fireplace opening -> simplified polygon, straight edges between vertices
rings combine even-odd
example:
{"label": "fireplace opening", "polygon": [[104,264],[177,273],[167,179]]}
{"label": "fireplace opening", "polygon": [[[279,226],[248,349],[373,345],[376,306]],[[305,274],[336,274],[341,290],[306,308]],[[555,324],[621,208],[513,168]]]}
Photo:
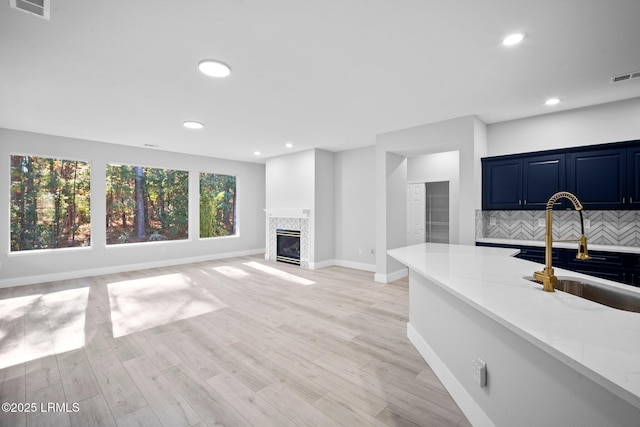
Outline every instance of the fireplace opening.
{"label": "fireplace opening", "polygon": [[300,230],[295,230],[277,229],[276,232],[277,245],[276,260],[282,262],[298,265],[300,265],[300,237],[301,233]]}

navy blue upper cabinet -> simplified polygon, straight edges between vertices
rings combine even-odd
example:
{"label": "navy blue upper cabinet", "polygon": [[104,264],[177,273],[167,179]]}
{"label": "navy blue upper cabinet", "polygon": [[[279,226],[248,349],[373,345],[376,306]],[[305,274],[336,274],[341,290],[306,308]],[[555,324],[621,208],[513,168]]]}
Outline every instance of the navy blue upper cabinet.
{"label": "navy blue upper cabinet", "polygon": [[556,191],[566,190],[565,185],[566,175],[564,154],[552,154],[554,155],[516,156],[505,158],[490,158],[482,159],[483,184],[483,210],[491,210],[544,209],[547,201]]}
{"label": "navy blue upper cabinet", "polygon": [[488,210],[492,209],[497,210],[509,210],[521,208],[522,200],[522,179],[523,173],[522,158],[499,159],[482,159],[482,201],[483,209]]}
{"label": "navy blue upper cabinet", "polygon": [[629,207],[640,208],[640,147],[636,147],[632,148],[629,148],[627,152],[627,160],[628,168],[627,175],[628,195],[629,199],[627,202]]}
{"label": "navy blue upper cabinet", "polygon": [[622,209],[626,207],[627,197],[627,163],[626,159],[627,149],[623,148],[592,150],[568,153],[567,157],[568,165],[568,190],[576,195],[586,209]]}
{"label": "navy blue upper cabinet", "polygon": [[[527,156],[523,157],[523,204],[524,209],[545,209],[548,199],[557,192],[566,190],[566,179],[565,158],[565,154],[555,154],[551,155]],[[564,199],[555,203],[558,208],[564,207]]]}
{"label": "navy blue upper cabinet", "polygon": [[[640,209],[640,140],[586,146],[486,158],[482,158],[482,210],[544,209],[550,196],[559,191],[568,191],[574,193],[586,209]],[[557,209],[571,208],[571,203],[562,198],[556,205]]]}

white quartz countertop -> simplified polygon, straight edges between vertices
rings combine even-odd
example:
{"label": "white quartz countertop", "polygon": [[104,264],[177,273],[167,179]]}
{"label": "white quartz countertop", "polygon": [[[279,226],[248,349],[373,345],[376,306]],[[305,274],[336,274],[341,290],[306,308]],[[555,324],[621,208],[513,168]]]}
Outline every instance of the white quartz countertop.
{"label": "white quartz countertop", "polygon": [[[497,238],[477,238],[476,242],[481,243],[498,244],[498,245],[502,244],[526,246],[530,246],[545,247],[545,241],[529,240],[507,239]],[[630,253],[640,254],[640,247],[593,244],[588,242],[588,250],[611,252]],[[552,247],[556,247],[570,249],[577,249],[577,242],[554,242]]]}
{"label": "white quartz countertop", "polygon": [[[388,254],[418,273],[477,309],[486,315],[633,405],[640,408],[640,314],[615,309],[559,291],[552,293],[542,291],[542,286],[525,279],[532,277],[534,271],[541,269],[539,264],[512,257],[519,252],[515,249],[427,243],[389,250]],[[574,277],[640,293],[640,289],[566,270],[555,268],[556,277]]]}

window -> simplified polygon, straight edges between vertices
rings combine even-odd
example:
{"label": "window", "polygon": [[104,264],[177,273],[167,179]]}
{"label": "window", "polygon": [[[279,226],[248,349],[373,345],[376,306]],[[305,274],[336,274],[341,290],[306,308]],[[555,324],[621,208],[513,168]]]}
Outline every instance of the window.
{"label": "window", "polygon": [[19,155],[11,155],[11,205],[10,210],[11,232],[11,251],[19,251],[73,247],[90,245],[91,230],[90,221],[90,166],[88,162]]}
{"label": "window", "polygon": [[206,173],[200,173],[200,237],[203,238],[224,236],[236,234],[236,176],[222,175]]}
{"label": "window", "polygon": [[123,165],[107,165],[107,186],[106,193],[107,215],[107,244],[117,244],[139,242],[188,239],[188,172],[175,170]]}

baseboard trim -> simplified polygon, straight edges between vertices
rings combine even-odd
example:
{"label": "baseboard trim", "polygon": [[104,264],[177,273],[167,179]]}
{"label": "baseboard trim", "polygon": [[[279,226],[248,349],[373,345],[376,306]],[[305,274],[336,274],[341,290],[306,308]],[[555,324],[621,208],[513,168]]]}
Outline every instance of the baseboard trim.
{"label": "baseboard trim", "polygon": [[309,262],[309,269],[313,270],[318,269],[329,267],[335,265],[335,260],[324,260],[326,261],[313,262]]}
{"label": "baseboard trim", "polygon": [[194,257],[173,259],[143,263],[114,266],[82,270],[77,270],[66,272],[6,279],[0,280],[0,288],[27,285],[73,279],[131,271],[193,263],[229,258],[255,255],[264,253],[265,248],[242,251],[220,253]]}
{"label": "baseboard trim", "polygon": [[375,272],[376,270],[376,264],[369,264],[337,259],[334,261],[334,265],[342,267],[355,269],[364,271]]}
{"label": "baseboard trim", "polygon": [[462,386],[440,358],[436,354],[423,338],[411,324],[407,322],[407,336],[411,342],[427,363],[458,405],[471,424],[474,426],[487,427],[496,427],[471,396]]}
{"label": "baseboard trim", "polygon": [[389,283],[407,276],[408,274],[408,269],[404,268],[404,269],[392,273],[386,274],[376,273],[374,277],[374,281],[381,283]]}
{"label": "baseboard trim", "polygon": [[[269,261],[269,257],[265,252],[265,248],[252,250],[214,254],[202,256],[159,261],[82,270],[78,270],[67,272],[23,277],[0,280],[0,288],[34,284],[65,280],[76,279],[93,276],[110,274],[161,267],[179,265],[235,257],[255,255],[264,253],[264,259]],[[322,261],[308,264],[310,269],[319,269],[333,266],[337,266],[371,272],[375,272],[376,268],[375,264],[369,264],[337,259]],[[391,278],[386,283],[399,279],[407,275],[406,269],[384,276]]]}
{"label": "baseboard trim", "polygon": [[327,260],[318,262],[309,262],[309,269],[319,269],[334,266],[349,268],[358,270],[371,272],[375,272],[376,266],[372,264],[360,263],[351,261],[336,259]]}

